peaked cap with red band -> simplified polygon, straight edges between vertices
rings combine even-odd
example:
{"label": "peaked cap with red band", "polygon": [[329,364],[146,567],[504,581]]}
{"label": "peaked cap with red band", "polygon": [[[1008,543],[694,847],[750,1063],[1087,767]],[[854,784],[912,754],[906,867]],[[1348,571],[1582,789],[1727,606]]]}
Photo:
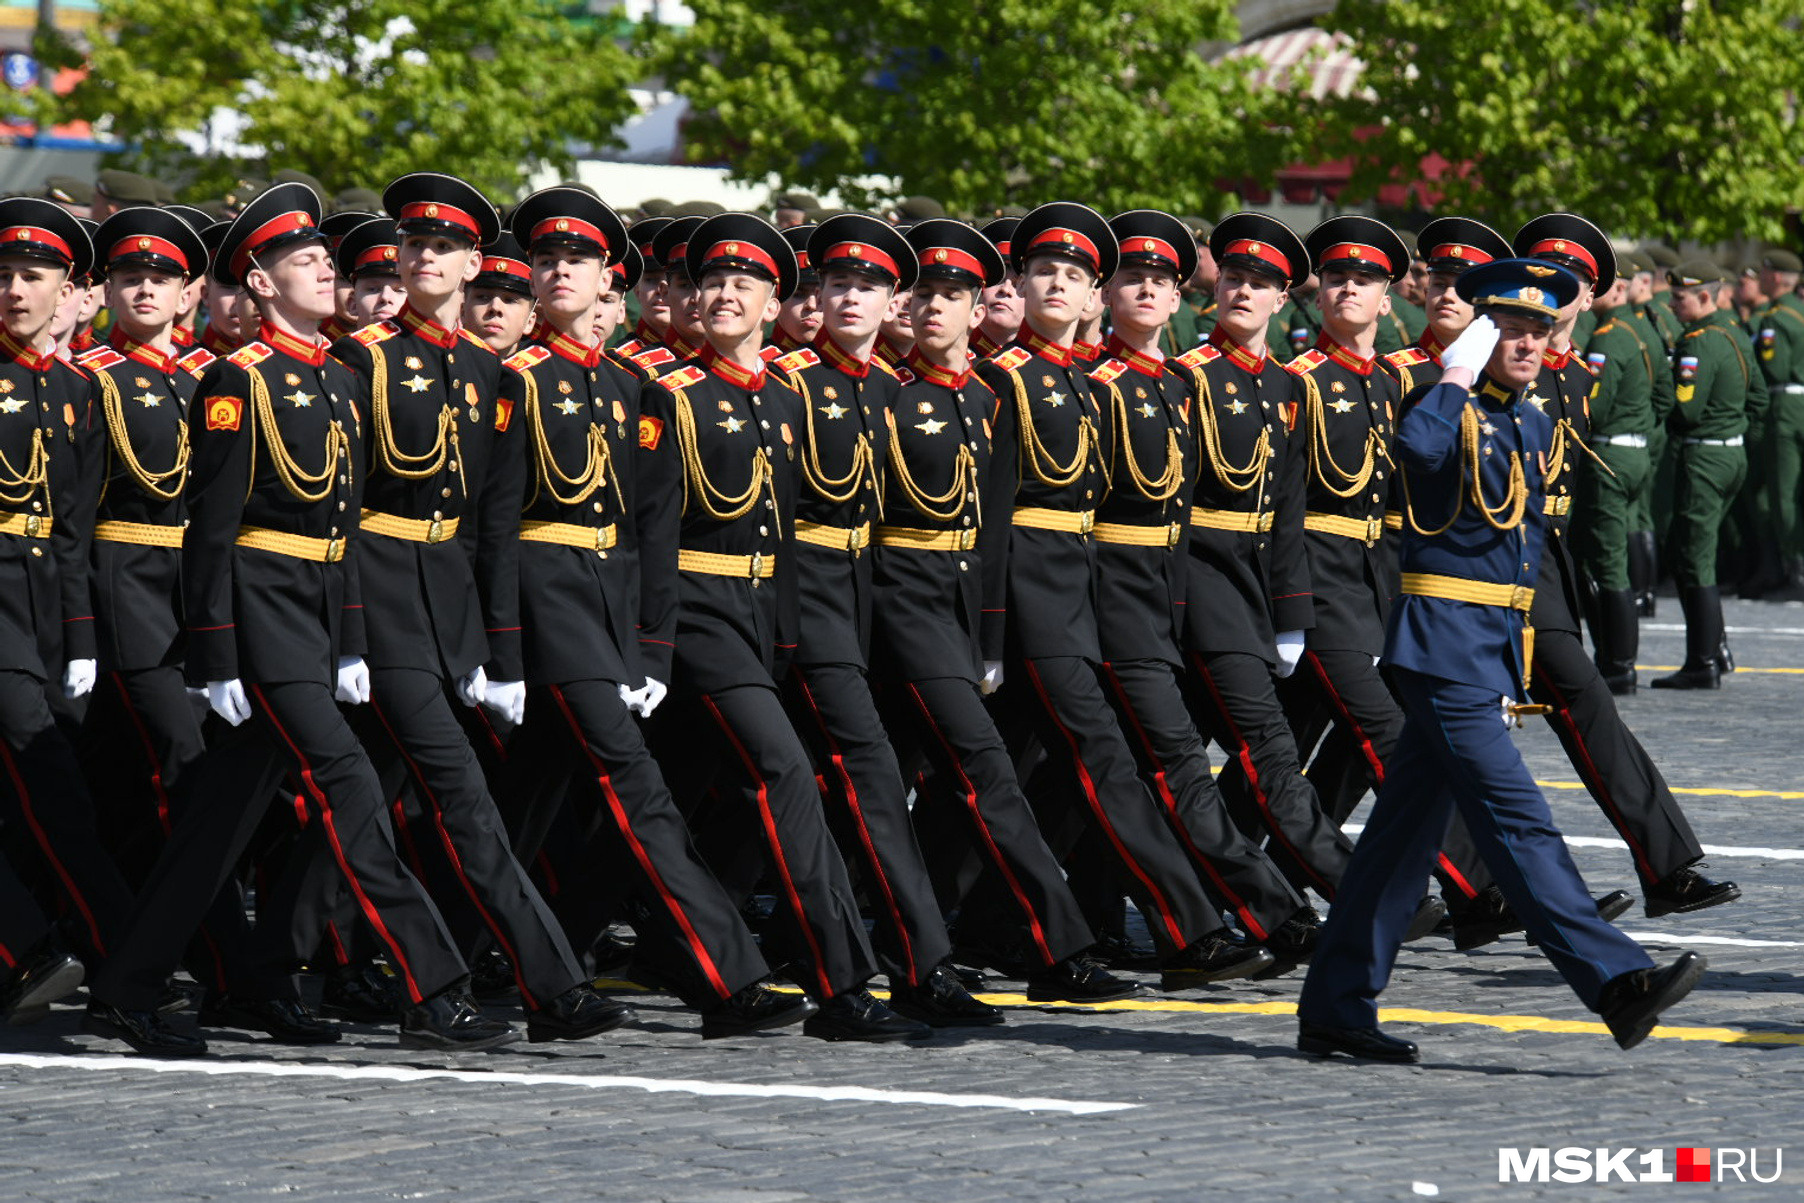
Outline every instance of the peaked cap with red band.
{"label": "peaked cap with red band", "polygon": [[1223,218],[1210,234],[1209,246],[1219,265],[1253,271],[1277,280],[1287,289],[1299,286],[1309,275],[1307,251],[1298,236],[1282,221],[1261,213],[1239,212]]}
{"label": "peaked cap with red band", "polygon": [[1402,280],[1408,273],[1412,257],[1407,246],[1391,227],[1376,219],[1360,215],[1342,215],[1325,220],[1309,232],[1303,239],[1312,267],[1318,274],[1328,270],[1354,271],[1383,276],[1393,284]]}
{"label": "peaked cap with red band", "polygon": [[1118,239],[1120,251],[1120,267],[1153,267],[1173,271],[1181,284],[1194,273],[1199,258],[1195,238],[1187,225],[1174,216],[1157,210],[1140,209],[1123,212],[1110,219],[1108,224]]}
{"label": "peaked cap with red band", "polygon": [[116,211],[100,224],[93,238],[102,270],[115,270],[126,266],[144,267],[193,280],[207,269],[209,257],[205,245],[193,227],[179,215],[164,209],[145,206],[136,206]]}
{"label": "peaked cap with red band", "polygon": [[888,280],[900,290],[912,287],[916,274],[915,261],[908,241],[901,232],[887,222],[863,214],[841,214],[829,218],[818,225],[808,240],[806,251],[812,269],[824,273],[836,270],[847,270]]}
{"label": "peaked cap with red band", "polygon": [[354,280],[371,276],[398,276],[398,223],[386,217],[372,217],[358,224],[342,236],[334,253],[336,267],[342,277]]}
{"label": "peaked cap with red band", "polygon": [[1073,202],[1051,202],[1037,207],[1020,220],[1010,240],[1009,258],[1019,272],[1029,257],[1051,253],[1085,265],[1103,281],[1114,275],[1119,259],[1117,240],[1107,221],[1087,206]]}
{"label": "peaked cap with red band", "polygon": [[655,261],[667,273],[676,273],[687,278],[688,264],[686,256],[691,237],[704,219],[696,214],[667,219],[667,224],[654,236],[648,262]]}
{"label": "peaked cap with red band", "polygon": [[1007,262],[1010,258],[1013,236],[1020,223],[1020,218],[1010,216],[993,219],[980,227],[980,233],[994,245]]}
{"label": "peaked cap with red band", "polygon": [[94,250],[88,232],[81,222],[59,204],[41,198],[13,197],[0,201],[0,255],[28,257],[49,262],[68,269],[74,278],[84,277],[93,268]]}
{"label": "peaked cap with red band", "polygon": [[253,259],[308,241],[325,242],[325,237],[319,229],[322,201],[311,188],[302,183],[281,183],[268,188],[246,204],[224,234],[212,262],[212,275],[221,284],[240,287]]}
{"label": "peaked cap with red band", "polygon": [[384,209],[397,222],[401,235],[412,233],[444,236],[468,242],[479,247],[491,244],[501,231],[499,215],[490,201],[474,186],[453,176],[432,172],[418,172],[401,176],[386,186],[382,197]]}
{"label": "peaked cap with red band", "polygon": [[977,289],[992,287],[1002,282],[1008,271],[1002,252],[984,233],[963,222],[942,218],[919,221],[907,230],[906,239],[913,251],[920,280],[943,280]]}
{"label": "peaked cap with red band", "polygon": [[783,228],[782,233],[796,255],[798,270],[798,286],[817,286],[820,281],[820,274],[815,268],[808,254],[808,241],[817,226],[812,223]]}
{"label": "peaked cap with red band", "polygon": [[561,245],[599,256],[608,267],[619,260],[629,240],[624,222],[612,208],[590,192],[565,185],[557,185],[534,192],[515,208],[510,221],[511,233],[529,257],[537,246]]}
{"label": "peaked cap with red band", "polygon": [[1616,278],[1615,250],[1609,240],[1597,226],[1580,216],[1569,213],[1551,213],[1529,220],[1517,233],[1512,242],[1514,253],[1520,257],[1545,259],[1569,268],[1593,283],[1596,293],[1607,292]]}
{"label": "peaked cap with red band", "polygon": [[1482,264],[1513,256],[1509,242],[1485,223],[1470,218],[1449,216],[1433,219],[1418,234],[1418,246],[1431,272],[1458,274]]}
{"label": "peaked cap with red band", "polygon": [[482,287],[498,289],[531,297],[531,271],[528,257],[516,238],[509,232],[503,230],[494,243],[484,249],[478,273],[471,282],[471,288]]}
{"label": "peaked cap with red band", "polygon": [[688,275],[698,284],[708,270],[744,271],[769,279],[775,284],[777,300],[787,299],[796,288],[798,271],[796,256],[783,234],[767,221],[753,213],[729,212],[706,218],[689,234],[685,254]]}

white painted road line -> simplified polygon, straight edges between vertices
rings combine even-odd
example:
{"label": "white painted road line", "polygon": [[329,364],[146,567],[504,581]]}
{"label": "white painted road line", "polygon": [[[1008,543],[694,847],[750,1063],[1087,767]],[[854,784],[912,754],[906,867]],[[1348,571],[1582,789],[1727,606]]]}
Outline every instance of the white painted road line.
{"label": "white painted road line", "polygon": [[[1704,854],[1711,857],[1764,859],[1769,860],[1804,860],[1804,849],[1776,848],[1752,846],[1734,846],[1702,845]],[[1564,839],[1568,845],[1576,847],[1613,849],[1627,851],[1627,846],[1624,841],[1614,838],[1577,836],[1567,835]],[[1348,834],[1355,835],[1363,831],[1363,824],[1347,823],[1341,829]]]}
{"label": "white painted road line", "polygon": [[1697,944],[1742,947],[1804,947],[1804,941],[1768,940],[1719,936],[1640,931],[1624,929],[1624,933],[1643,943],[1682,946]]}
{"label": "white painted road line", "polygon": [[735,1083],[604,1075],[459,1071],[383,1065],[334,1065],[201,1059],[182,1061],[108,1055],[56,1056],[0,1053],[0,1066],[56,1070],[311,1078],[409,1083],[448,1080],[484,1085],[569,1086],[598,1090],[623,1089],[720,1097],[788,1098],[820,1101],[988,1109],[1085,1115],[1136,1109],[1138,1104],[1128,1103],[878,1089],[858,1086],[823,1086]]}

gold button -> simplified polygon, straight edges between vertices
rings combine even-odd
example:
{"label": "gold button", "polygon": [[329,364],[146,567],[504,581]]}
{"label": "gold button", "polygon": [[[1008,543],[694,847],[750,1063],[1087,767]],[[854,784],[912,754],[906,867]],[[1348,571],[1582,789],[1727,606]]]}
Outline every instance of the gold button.
{"label": "gold button", "polygon": [[458,465],[456,461],[450,461],[447,465],[447,470],[451,471],[455,471],[458,469]]}
{"label": "gold button", "polygon": [[44,553],[42,549],[34,546],[30,549],[31,553],[34,557],[41,557]]}
{"label": "gold button", "polygon": [[603,504],[600,502],[593,503],[593,512],[600,513],[603,509]]}
{"label": "gold button", "polygon": [[447,498],[452,495],[452,491],[449,487],[441,489],[441,496]]}
{"label": "gold button", "polygon": [[437,521],[441,521],[443,517],[442,511],[435,510],[432,515],[432,520]]}
{"label": "gold button", "polygon": [[337,504],[337,509],[342,512],[347,508],[347,503],[341,500]]}
{"label": "gold button", "polygon": [[762,536],[769,536],[769,531],[768,526],[762,524],[759,528],[759,534]]}
{"label": "gold button", "polygon": [[339,528],[335,525],[329,528],[329,534],[333,536],[337,536],[339,532]]}
{"label": "gold button", "polygon": [[959,567],[961,571],[968,571],[969,566],[967,561],[961,560],[959,562]]}

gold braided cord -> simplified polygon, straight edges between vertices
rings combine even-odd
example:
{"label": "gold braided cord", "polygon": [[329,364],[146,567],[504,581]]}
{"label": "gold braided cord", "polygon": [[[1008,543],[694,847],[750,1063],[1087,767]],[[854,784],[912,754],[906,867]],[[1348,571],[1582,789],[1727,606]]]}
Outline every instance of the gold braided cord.
{"label": "gold braided cord", "polygon": [[1456,495],[1456,503],[1445,523],[1431,529],[1423,527],[1416,519],[1407,471],[1403,473],[1406,521],[1416,533],[1427,536],[1437,535],[1447,530],[1463,511],[1468,496],[1488,524],[1500,532],[1509,532],[1520,527],[1527,508],[1528,494],[1524,464],[1519,451],[1510,452],[1510,475],[1505,498],[1494,507],[1487,501],[1482,490],[1482,464],[1480,442],[1480,420],[1476,407],[1468,403],[1463,412],[1461,422],[1461,440],[1465,463],[1471,478],[1469,490]]}
{"label": "gold braided cord", "polygon": [[798,373],[784,378],[800,394],[805,415],[806,429],[803,462],[803,474],[810,487],[824,499],[835,504],[843,504],[854,500],[860,488],[867,480],[875,484],[876,475],[874,451],[868,432],[861,432],[858,436],[848,470],[842,477],[829,476],[820,459],[814,429],[814,412],[811,395],[803,378]]}
{"label": "gold braided cord", "polygon": [[1329,492],[1341,498],[1349,498],[1363,491],[1371,479],[1378,456],[1383,450],[1383,440],[1375,428],[1368,426],[1364,443],[1362,464],[1357,473],[1347,473],[1333,457],[1325,419],[1325,407],[1320,390],[1313,377],[1305,374],[1303,378],[1306,393],[1305,420],[1310,429],[1309,462],[1316,480]]}
{"label": "gold braided cord", "polygon": [[0,502],[16,506],[28,503],[41,489],[46,507],[50,506],[51,496],[48,486],[49,444],[54,435],[40,426],[35,432],[29,461],[23,472],[16,470],[4,453],[0,451]]}
{"label": "gold braided cord", "polygon": [[1130,480],[1139,494],[1148,501],[1163,502],[1176,495],[1184,483],[1181,445],[1176,432],[1168,423],[1166,427],[1166,460],[1162,474],[1156,479],[1149,477],[1141,466],[1133,450],[1129,422],[1129,412],[1123,391],[1111,381],[1109,385],[1117,429],[1120,433],[1117,443],[1117,456],[1126,463]]}
{"label": "gold braided cord", "polygon": [[1070,464],[1061,465],[1052,456],[1037,433],[1023,378],[1017,372],[1012,374],[1023,455],[1018,470],[1018,483],[1029,470],[1036,480],[1049,488],[1062,489],[1077,483],[1082,477],[1089,464],[1092,449],[1095,443],[1095,424],[1087,412],[1079,419],[1077,446]]}
{"label": "gold braided cord", "polygon": [[[970,497],[976,494],[978,483],[975,457],[967,444],[959,442],[951,476],[951,486],[942,494],[929,494],[918,485],[907,464],[893,411],[885,411],[890,435],[889,459],[891,477],[913,508],[924,516],[946,523],[954,522],[961,516]],[[976,525],[982,526],[980,509]]]}
{"label": "gold braided cord", "polygon": [[774,474],[767,449],[761,446],[753,456],[751,479],[743,493],[731,497],[717,489],[707,475],[700,453],[698,433],[692,405],[683,389],[674,390],[678,442],[684,467],[684,513],[688,512],[691,495],[697,499],[707,516],[718,522],[732,522],[746,515],[755,507],[761,494],[768,491],[774,506],[775,497]]}
{"label": "gold braided cord", "polygon": [[281,435],[269,389],[260,372],[254,369],[248,372],[253,403],[254,425],[265,429],[272,466],[285,487],[296,499],[312,504],[323,500],[332,493],[334,475],[341,460],[348,459],[351,449],[350,440],[339,420],[333,419],[329,425],[325,442],[323,467],[316,474],[305,471],[288,451]]}
{"label": "gold braided cord", "polygon": [[1271,431],[1269,425],[1263,425],[1249,462],[1243,466],[1235,466],[1228,461],[1222,448],[1219,419],[1215,412],[1206,376],[1199,368],[1193,366],[1190,370],[1197,388],[1199,424],[1202,436],[1200,441],[1205,454],[1221,485],[1233,493],[1244,493],[1262,483],[1272,452]]}
{"label": "gold braided cord", "polygon": [[441,408],[433,441],[429,449],[418,455],[403,452],[396,441],[389,397],[386,357],[381,347],[371,345],[371,391],[378,460],[383,471],[400,479],[419,480],[434,477],[451,459],[456,462],[460,488],[467,490],[460,443],[456,427],[456,410],[448,403]]}
{"label": "gold braided cord", "polygon": [[[616,501],[624,509],[624,502],[618,479],[612,471],[611,448],[597,424],[592,421],[587,422],[583,468],[575,473],[567,472],[558,462],[546,432],[536,378],[530,372],[522,374],[526,387],[523,409],[532,438],[535,467],[534,493],[528,504],[537,498],[541,489],[554,503],[564,506],[581,505],[611,481]],[[454,411],[448,411],[455,422]]]}
{"label": "gold braided cord", "polygon": [[103,413],[109,431],[111,452],[124,466],[128,474],[142,491],[161,500],[173,500],[182,493],[190,460],[190,445],[187,421],[178,421],[178,444],[172,467],[162,472],[153,472],[143,466],[132,444],[117,384],[107,372],[97,372],[101,384]]}

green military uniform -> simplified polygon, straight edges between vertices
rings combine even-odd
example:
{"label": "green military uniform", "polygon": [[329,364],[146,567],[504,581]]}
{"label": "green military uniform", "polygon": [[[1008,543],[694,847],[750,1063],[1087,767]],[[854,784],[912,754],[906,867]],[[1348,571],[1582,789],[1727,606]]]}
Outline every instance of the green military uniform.
{"label": "green military uniform", "polygon": [[1380,318],[1375,338],[1376,355],[1382,356],[1415,344],[1428,325],[1425,311],[1394,291],[1390,294],[1391,312]]}
{"label": "green military uniform", "polygon": [[[1211,295],[1200,293],[1194,294],[1186,292],[1181,294],[1180,303],[1172,318],[1167,322],[1161,335],[1161,350],[1169,357],[1175,357],[1199,346],[1213,325],[1214,302]],[[1206,327],[1202,324],[1205,311],[1209,314]]]}
{"label": "green military uniform", "polygon": [[1320,334],[1320,317],[1311,305],[1300,304],[1293,298],[1287,298],[1282,307],[1275,312],[1268,325],[1267,351],[1275,358],[1286,363],[1314,347]]}
{"label": "green military uniform", "polygon": [[[1795,293],[1783,293],[1752,317],[1749,324],[1761,377],[1770,398],[1759,448],[1765,457],[1764,488],[1758,507],[1760,531],[1769,536],[1783,560],[1785,583],[1794,589],[1804,576],[1804,523],[1800,519],[1800,476],[1804,469],[1804,304]],[[1787,251],[1768,252],[1771,265],[1783,271],[1799,271],[1799,260]]]}
{"label": "green military uniform", "polygon": [[1598,315],[1590,309],[1584,309],[1577,314],[1570,336],[1571,344],[1577,353],[1586,351],[1600,321]]}

